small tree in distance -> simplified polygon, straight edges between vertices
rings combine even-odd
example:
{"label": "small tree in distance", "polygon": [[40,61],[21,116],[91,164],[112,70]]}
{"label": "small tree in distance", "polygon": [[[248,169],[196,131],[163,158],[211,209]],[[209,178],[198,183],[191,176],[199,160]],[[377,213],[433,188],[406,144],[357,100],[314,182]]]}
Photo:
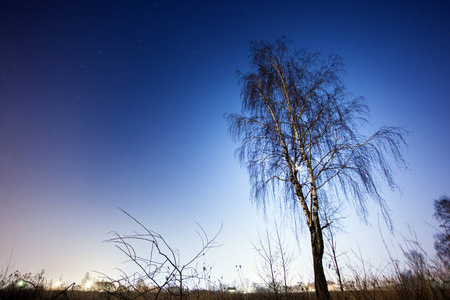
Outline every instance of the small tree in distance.
{"label": "small tree in distance", "polygon": [[435,212],[434,216],[439,223],[439,227],[443,230],[434,235],[435,241],[434,247],[437,252],[437,255],[442,262],[446,268],[450,269],[450,200],[447,196],[443,196],[438,200],[434,200],[434,206]]}
{"label": "small tree in distance", "polygon": [[[340,229],[338,227],[334,227],[333,220],[329,220],[326,208],[325,208],[324,216],[326,224],[330,224],[324,232],[326,244],[325,249],[326,247],[325,253],[328,257],[330,262],[329,267],[335,272],[339,287],[341,292],[345,291],[344,290],[343,279],[341,272],[341,267],[339,263],[339,257],[346,253],[337,254],[337,244],[335,236],[335,231]],[[332,216],[337,210],[332,210],[331,208]]]}
{"label": "small tree in distance", "polygon": [[253,247],[258,254],[261,262],[257,269],[258,275],[264,283],[270,293],[274,294],[276,300],[280,299],[280,294],[284,293],[287,298],[288,294],[288,288],[290,281],[290,270],[294,257],[293,253],[288,251],[289,245],[284,239],[284,235],[280,232],[280,228],[276,222],[274,224],[274,231],[270,231],[266,226],[265,234],[258,233],[258,237],[256,241],[252,242]]}
{"label": "small tree in distance", "polygon": [[231,136],[241,145],[237,152],[240,161],[247,167],[250,177],[252,200],[264,206],[269,198],[276,200],[281,199],[287,209],[291,211],[295,219],[301,214],[309,230],[312,250],[316,292],[317,299],[330,299],[322,262],[324,251],[324,243],[322,231],[327,225],[321,223],[319,208],[328,200],[348,199],[362,216],[366,217],[366,204],[369,197],[377,202],[388,225],[391,226],[391,220],[384,200],[379,193],[381,181],[385,181],[392,188],[397,188],[386,155],[391,156],[401,167],[405,164],[401,151],[406,144],[404,140],[405,130],[397,127],[383,127],[369,137],[364,137],[358,129],[364,124],[368,109],[363,98],[355,96],[347,91],[341,79],[344,69],[343,59],[335,54],[323,59],[318,53],[290,48],[286,38],[281,38],[274,43],[250,41],[250,64],[253,70],[248,74],[239,73],[242,99],[242,114],[226,114]]}

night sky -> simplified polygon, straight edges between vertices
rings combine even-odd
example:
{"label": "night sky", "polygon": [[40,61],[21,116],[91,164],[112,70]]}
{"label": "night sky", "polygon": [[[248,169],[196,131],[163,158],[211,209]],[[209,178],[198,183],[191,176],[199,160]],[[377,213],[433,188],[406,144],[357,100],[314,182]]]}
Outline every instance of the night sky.
{"label": "night sky", "polygon": [[[240,112],[241,100],[235,70],[248,71],[249,40],[273,41],[284,35],[298,46],[325,54],[341,54],[347,67],[346,84],[350,91],[366,97],[371,110],[370,125],[363,131],[369,133],[383,125],[402,126],[411,132],[406,154],[409,170],[395,171],[402,193],[383,190],[392,211],[396,233],[390,236],[381,222],[381,231],[395,245],[408,235],[408,223],[415,230],[425,249],[433,256],[433,199],[449,194],[450,68],[450,1],[74,1],[4,1],[0,3],[0,268],[5,268],[12,253],[13,269],[30,271],[47,270],[50,277],[79,282],[85,272],[93,270],[112,274],[125,258],[111,244],[101,243],[110,237],[109,231],[130,232],[138,227],[116,207],[126,210],[150,228],[162,234],[187,258],[200,243],[195,234],[197,221],[211,235],[224,226],[218,241],[224,245],[209,252],[208,262],[214,264],[212,276],[230,283],[238,277],[234,265],[242,265],[246,277],[257,280],[254,274],[255,255],[250,241],[263,226],[264,214],[249,202],[249,176],[232,153],[238,145],[231,143],[223,113]],[[378,262],[387,257],[378,229],[378,207],[370,205],[370,225],[364,225],[349,206],[345,211],[345,230],[339,237],[342,251],[360,248],[366,257]],[[301,266],[297,271],[304,281],[311,278],[309,243],[305,234],[300,245]],[[289,221],[283,225],[290,235]]]}

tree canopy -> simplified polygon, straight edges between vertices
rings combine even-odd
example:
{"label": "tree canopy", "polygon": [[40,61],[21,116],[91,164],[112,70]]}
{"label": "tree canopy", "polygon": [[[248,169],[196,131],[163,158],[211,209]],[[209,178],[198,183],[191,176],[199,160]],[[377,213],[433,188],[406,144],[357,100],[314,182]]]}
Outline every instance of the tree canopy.
{"label": "tree canopy", "polygon": [[[296,192],[293,181],[298,182],[304,199],[311,197],[312,190],[320,191],[327,188],[327,192],[321,193],[323,199],[333,191],[341,199],[347,199],[353,203],[360,213],[366,214],[366,202],[370,196],[379,203],[386,220],[391,223],[384,201],[379,192],[382,178],[392,189],[397,187],[392,175],[392,170],[387,158],[390,154],[401,166],[405,163],[400,152],[406,144],[404,138],[406,131],[402,128],[384,126],[368,138],[364,137],[359,130],[367,121],[368,107],[364,98],[353,94],[346,89],[342,79],[344,72],[344,64],[342,58],[337,55],[322,56],[306,49],[291,49],[287,40],[283,38],[273,44],[254,41],[250,43],[250,64],[253,71],[245,74],[238,72],[242,89],[242,113],[225,115],[230,125],[229,129],[232,137],[241,144],[237,152],[240,160],[247,168],[250,174],[252,199],[262,205],[271,196],[279,197],[280,188],[285,202],[290,207],[298,205],[300,201],[294,201]],[[305,202],[304,211],[309,216],[313,209],[310,203]]]}

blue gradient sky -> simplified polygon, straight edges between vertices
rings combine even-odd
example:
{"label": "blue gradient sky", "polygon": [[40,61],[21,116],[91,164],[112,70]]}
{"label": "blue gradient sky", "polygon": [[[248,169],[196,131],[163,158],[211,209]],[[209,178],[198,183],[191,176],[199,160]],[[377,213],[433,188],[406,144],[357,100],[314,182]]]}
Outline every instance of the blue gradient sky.
{"label": "blue gradient sky", "polygon": [[[234,71],[248,71],[248,40],[272,40],[285,35],[299,46],[326,54],[333,53],[342,55],[347,66],[346,86],[356,94],[365,96],[371,109],[369,133],[382,125],[403,126],[412,132],[406,156],[410,170],[396,172],[403,194],[384,190],[398,232],[408,235],[406,223],[413,226],[425,248],[433,254],[432,224],[432,200],[449,192],[449,181],[450,49],[450,1],[429,1],[94,1],[0,1],[0,267],[5,268],[11,252],[16,269],[34,271],[44,268],[55,278],[62,275],[66,281],[80,280],[86,271],[93,270],[109,273],[125,259],[112,245],[103,243],[113,229],[125,233],[137,227],[116,208],[122,207],[152,229],[164,235],[183,253],[190,253],[197,244],[195,220],[213,235],[223,221],[224,228],[219,240],[224,245],[210,253],[209,262],[215,263],[212,276],[231,282],[236,278],[235,264],[244,265],[246,277],[253,278],[254,252],[249,241],[263,225],[263,214],[249,202],[248,177],[232,154],[235,148],[228,135],[223,113],[240,111],[240,92]],[[374,205],[371,215],[372,226],[362,225],[351,209],[346,211],[345,232],[341,234],[342,251],[360,246],[363,253],[376,262],[384,253],[377,226],[377,209]],[[301,243],[302,276],[308,277],[309,249],[307,240]],[[395,244],[400,236],[391,236]]]}

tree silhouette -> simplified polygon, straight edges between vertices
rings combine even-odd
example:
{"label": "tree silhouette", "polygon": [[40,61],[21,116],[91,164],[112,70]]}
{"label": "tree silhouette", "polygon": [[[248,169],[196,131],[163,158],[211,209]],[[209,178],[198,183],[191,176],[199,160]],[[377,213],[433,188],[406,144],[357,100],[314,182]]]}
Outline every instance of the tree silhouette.
{"label": "tree silhouette", "polygon": [[439,227],[444,231],[439,232],[434,235],[435,241],[434,246],[436,251],[439,258],[444,264],[448,268],[450,268],[450,200],[447,196],[443,196],[438,200],[434,200],[434,206],[435,212],[434,216],[439,223]]}
{"label": "tree silhouette", "polygon": [[335,54],[323,59],[319,54],[288,47],[289,42],[283,37],[274,43],[251,41],[250,46],[250,64],[253,71],[245,74],[238,72],[242,99],[242,114],[225,114],[229,124],[229,131],[234,140],[240,143],[237,153],[241,163],[247,167],[250,177],[252,201],[265,206],[268,199],[283,200],[286,208],[295,215],[302,211],[310,234],[315,278],[316,295],[320,299],[330,299],[322,263],[324,248],[322,231],[328,224],[321,225],[319,209],[327,201],[345,199],[350,199],[359,213],[365,217],[367,199],[372,198],[377,202],[387,223],[391,227],[391,220],[384,200],[379,192],[383,178],[391,188],[397,188],[386,155],[390,155],[401,167],[405,164],[401,151],[405,144],[405,130],[397,127],[383,127],[366,139],[358,130],[366,121],[368,110],[364,98],[355,96],[347,91],[341,79],[344,69],[342,58]]}

